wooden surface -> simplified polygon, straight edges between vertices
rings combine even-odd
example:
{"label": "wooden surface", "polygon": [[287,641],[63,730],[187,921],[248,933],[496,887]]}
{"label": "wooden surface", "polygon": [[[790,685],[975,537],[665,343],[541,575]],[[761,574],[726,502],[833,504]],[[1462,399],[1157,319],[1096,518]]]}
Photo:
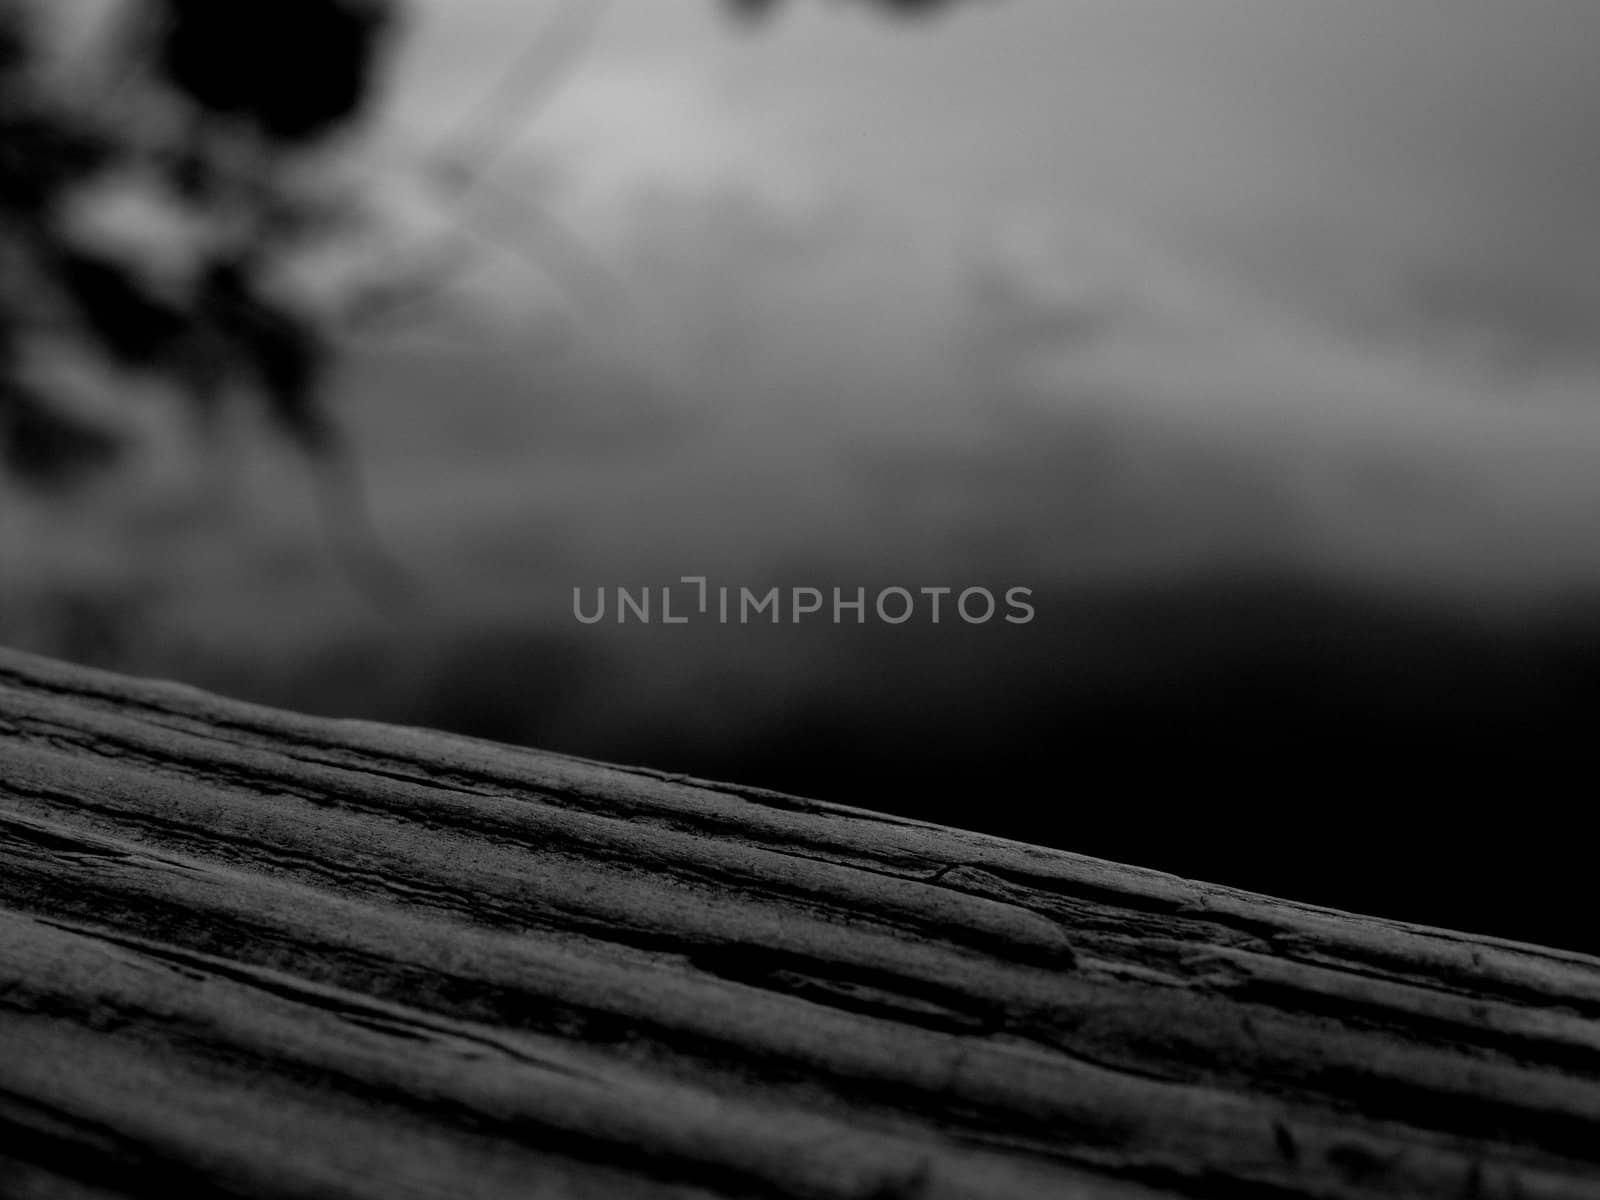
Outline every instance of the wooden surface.
{"label": "wooden surface", "polygon": [[[0,655],[0,1196],[560,1197],[758,1196],[853,1200],[1039,1197],[1596,1197],[1600,1188],[1600,960],[1319,910],[1014,843],[735,787],[702,785],[430,733],[302,718],[15,655]],[[1137,804],[1108,780],[1090,790],[1040,788],[1038,805]],[[1261,853],[1315,853],[1315,819],[1285,799],[1288,845],[1264,841]]]}

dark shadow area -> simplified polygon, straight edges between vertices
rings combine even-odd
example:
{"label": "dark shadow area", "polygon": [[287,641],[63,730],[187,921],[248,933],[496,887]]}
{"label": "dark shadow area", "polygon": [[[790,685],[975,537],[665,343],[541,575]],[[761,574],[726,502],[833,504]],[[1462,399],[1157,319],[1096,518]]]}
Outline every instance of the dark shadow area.
{"label": "dark shadow area", "polygon": [[1329,906],[1600,952],[1592,911],[1593,845],[1585,807],[1593,769],[1593,717],[1600,694],[1600,624],[1584,614],[1516,624],[1466,618],[1426,604],[1388,601],[1305,582],[1265,578],[1040,594],[1035,626],[726,627],[633,631],[657,649],[651,657],[577,636],[478,631],[425,648],[408,666],[382,649],[349,650],[265,687],[233,681],[232,689],[311,711],[368,716],[770,788],[987,832]]}

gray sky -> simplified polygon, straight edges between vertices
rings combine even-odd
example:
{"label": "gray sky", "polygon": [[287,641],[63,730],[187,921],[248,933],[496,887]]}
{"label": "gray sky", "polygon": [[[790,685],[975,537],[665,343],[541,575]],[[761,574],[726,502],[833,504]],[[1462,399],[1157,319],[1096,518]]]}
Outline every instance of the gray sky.
{"label": "gray sky", "polygon": [[[1600,43],[1600,9],[1589,0],[1002,0],[914,29],[826,5],[800,3],[771,29],[742,37],[717,20],[707,0],[619,0],[586,73],[529,138],[608,119],[622,141],[631,119],[655,168],[705,169],[708,153],[745,156],[734,168],[809,174],[902,200],[960,198],[997,207],[1050,206],[1119,214],[1199,252],[1318,291],[1391,286],[1396,269],[1484,274],[1587,296],[1600,259],[1600,171],[1593,166],[1600,93],[1592,48]],[[540,8],[521,0],[434,0],[426,6],[407,86],[426,78],[427,107],[448,106],[537,28]],[[596,116],[608,102],[641,110]]]}
{"label": "gray sky", "polygon": [[[1342,579],[1426,587],[1472,602],[1595,595],[1600,583],[1600,170],[1593,165],[1600,118],[1600,4],[1593,0],[989,0],[929,23],[898,23],[823,0],[798,0],[768,29],[738,31],[706,0],[614,0],[598,46],[498,173],[508,203],[460,308],[365,350],[346,397],[377,517],[393,544],[478,629],[486,603],[517,621],[565,620],[572,583],[663,581],[693,570],[751,584],[821,562],[861,580],[904,561],[906,580],[961,578],[990,560],[1049,579],[1148,578],[1269,558]],[[428,228],[454,229],[404,168],[475,102],[563,4],[555,0],[412,0],[418,12],[387,114],[401,168],[376,191]],[[373,615],[306,560],[253,551],[232,523],[219,541],[196,540],[179,624],[232,646],[343,640]],[[628,291],[623,313],[551,315],[570,303],[533,268],[536,225],[517,228],[516,205],[556,210]],[[253,492],[286,504],[284,544],[324,548],[296,463],[272,461]],[[33,541],[40,555],[98,564],[50,527]],[[106,535],[107,559],[141,547],[120,524]],[[58,0],[98,14],[119,0]],[[168,559],[136,553],[139,578]]]}
{"label": "gray sky", "polygon": [[[502,179],[535,199],[566,190],[565,215],[607,255],[626,256],[618,230],[640,222],[658,274],[629,279],[649,334],[635,343],[684,395],[718,395],[748,423],[802,397],[781,420],[832,423],[843,440],[970,426],[986,392],[1010,386],[1069,421],[1109,422],[1162,449],[1138,479],[1160,511],[1206,512],[1201,479],[1263,478],[1305,512],[1307,553],[1370,559],[1435,578],[1459,569],[1516,579],[1600,575],[1600,175],[1591,162],[1600,113],[1600,7],[1591,0],[992,0],[929,23],[901,24],[838,5],[798,0],[771,28],[738,31],[706,0],[616,0],[597,46],[554,105],[529,126]],[[524,0],[425,0],[396,90],[395,126],[415,139],[448,126],[561,6]],[[1199,473],[1170,465],[1173,444],[1222,462]],[[992,376],[961,391],[975,357],[1011,356]]]}

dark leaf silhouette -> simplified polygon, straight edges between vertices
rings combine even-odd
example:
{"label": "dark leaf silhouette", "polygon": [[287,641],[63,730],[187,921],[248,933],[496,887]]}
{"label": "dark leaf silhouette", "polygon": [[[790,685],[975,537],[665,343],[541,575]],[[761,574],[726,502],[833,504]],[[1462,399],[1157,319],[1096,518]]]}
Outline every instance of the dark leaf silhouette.
{"label": "dark leaf silhouette", "polygon": [[161,0],[158,64],[172,84],[208,113],[230,116],[253,125],[271,138],[298,142],[328,134],[356,117],[368,94],[383,36],[392,23],[393,7],[378,0]]}
{"label": "dark leaf silhouette", "polygon": [[98,255],[60,246],[52,258],[53,275],[97,344],[121,364],[128,367],[169,368],[195,327],[196,317],[182,305],[161,298],[129,267]]}
{"label": "dark leaf silhouette", "polygon": [[214,324],[214,331],[225,341],[247,382],[258,391],[269,413],[281,429],[305,449],[315,449],[325,441],[327,420],[322,403],[327,372],[331,362],[332,346],[318,325],[260,294],[250,262],[234,260],[215,263],[202,286],[202,304]]}
{"label": "dark leaf silhouette", "polygon": [[83,483],[103,472],[119,455],[123,447],[117,436],[53,405],[45,396],[14,379],[0,377],[0,458],[11,475],[24,484],[41,490],[62,491]]}

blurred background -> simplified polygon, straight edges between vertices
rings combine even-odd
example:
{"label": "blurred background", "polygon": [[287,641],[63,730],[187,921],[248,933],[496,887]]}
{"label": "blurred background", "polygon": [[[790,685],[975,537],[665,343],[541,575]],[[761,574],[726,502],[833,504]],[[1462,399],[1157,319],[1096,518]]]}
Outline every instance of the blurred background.
{"label": "blurred background", "polygon": [[[198,436],[167,388],[70,349],[29,370],[118,428],[115,460],[63,488],[0,471],[0,642],[302,710],[429,726],[884,809],[1327,904],[1596,949],[1588,820],[1600,695],[1600,89],[1600,9],[1589,0],[992,0],[916,14],[798,0],[755,22],[707,0],[621,0],[607,7],[514,0],[412,0],[361,119],[271,171],[360,211],[292,262],[295,304],[340,302],[400,280],[383,321],[315,326],[328,340],[327,405],[348,457],[273,406],[224,405]],[[737,587],[1033,587],[1033,625],[582,626],[572,617],[572,590],[670,585],[686,574]],[[53,0],[43,70],[120,105],[125,2]],[[73,236],[157,271],[190,237],[120,174],[73,209]],[[299,50],[281,45],[271,77],[294,81]]]}

